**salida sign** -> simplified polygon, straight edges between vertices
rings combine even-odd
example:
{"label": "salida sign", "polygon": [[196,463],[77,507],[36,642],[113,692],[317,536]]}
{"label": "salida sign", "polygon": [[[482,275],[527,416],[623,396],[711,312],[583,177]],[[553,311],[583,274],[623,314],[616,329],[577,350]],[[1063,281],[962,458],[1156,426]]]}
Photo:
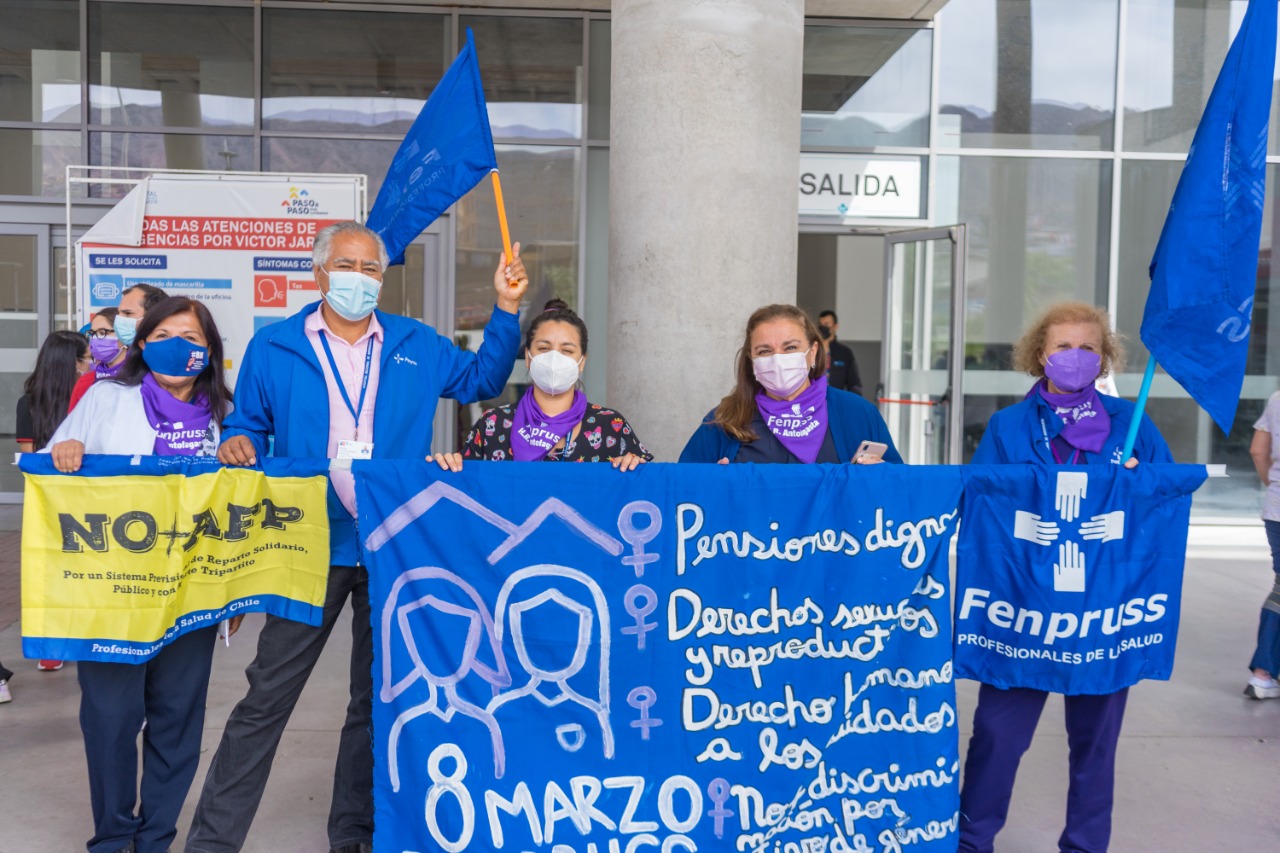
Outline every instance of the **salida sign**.
{"label": "salida sign", "polygon": [[844,219],[859,218],[921,218],[921,164],[918,157],[880,157],[801,154],[799,188],[799,213],[803,216],[836,216]]}

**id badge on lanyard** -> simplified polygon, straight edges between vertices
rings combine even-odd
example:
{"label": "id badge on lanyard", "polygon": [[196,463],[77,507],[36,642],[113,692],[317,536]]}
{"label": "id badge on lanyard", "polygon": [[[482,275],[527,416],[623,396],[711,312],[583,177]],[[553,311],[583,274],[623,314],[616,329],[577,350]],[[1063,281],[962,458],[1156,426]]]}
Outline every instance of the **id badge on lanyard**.
{"label": "id badge on lanyard", "polygon": [[339,440],[336,459],[372,459],[373,443],[359,440],[360,436],[359,422],[364,406],[371,370],[374,339],[370,337],[367,345],[364,369],[358,405],[353,405],[339,374],[337,364],[325,335],[321,332],[320,339],[332,372],[333,379],[348,410],[352,415],[355,425],[354,439],[350,440]]}

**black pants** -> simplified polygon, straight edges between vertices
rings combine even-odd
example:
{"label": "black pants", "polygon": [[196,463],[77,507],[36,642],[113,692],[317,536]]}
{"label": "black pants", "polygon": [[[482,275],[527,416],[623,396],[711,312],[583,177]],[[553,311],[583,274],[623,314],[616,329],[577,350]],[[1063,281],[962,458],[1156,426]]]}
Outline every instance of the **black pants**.
{"label": "black pants", "polygon": [[[217,628],[211,627],[190,632],[165,646],[150,660],[137,664],[81,661],[76,668],[82,693],[80,715],[88,768],[90,795],[95,831],[87,846],[90,853],[114,853],[133,843],[137,853],[165,853],[176,835],[176,823],[199,762],[206,696]],[[148,723],[142,738],[142,776],[139,788],[137,739],[144,720]]]}

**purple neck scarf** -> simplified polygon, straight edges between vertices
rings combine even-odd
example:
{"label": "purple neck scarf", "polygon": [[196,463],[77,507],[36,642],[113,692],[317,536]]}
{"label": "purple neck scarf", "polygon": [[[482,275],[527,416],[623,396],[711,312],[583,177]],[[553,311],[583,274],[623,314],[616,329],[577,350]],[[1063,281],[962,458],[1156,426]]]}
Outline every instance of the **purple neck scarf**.
{"label": "purple neck scarf", "polygon": [[810,464],[816,460],[827,432],[828,416],[827,396],[828,382],[824,375],[814,382],[794,399],[789,401],[775,400],[762,391],[756,394],[756,403],[766,426],[783,445],[803,463]]}
{"label": "purple neck scarf", "polygon": [[119,364],[112,366],[108,364],[96,363],[94,369],[97,379],[107,379],[114,378],[120,371],[124,364],[123,359]]}
{"label": "purple neck scarf", "polygon": [[554,416],[546,416],[536,401],[533,388],[529,388],[514,410],[511,439],[511,447],[514,461],[537,461],[545,458],[560,441],[566,438],[585,415],[587,407],[587,399],[581,391],[575,391],[573,402],[565,412]]}
{"label": "purple neck scarf", "polygon": [[1092,383],[1078,392],[1062,394],[1051,393],[1048,389],[1047,380],[1040,380],[1029,393],[1037,393],[1054,411],[1062,419],[1063,427],[1060,434],[1067,443],[1082,451],[1096,454],[1101,451],[1110,432],[1111,422],[1100,395]]}
{"label": "purple neck scarf", "polygon": [[157,433],[154,448],[155,455],[165,456],[184,455],[198,455],[212,418],[207,399],[201,396],[188,403],[179,400],[161,386],[150,372],[142,379],[141,390],[146,417]]}

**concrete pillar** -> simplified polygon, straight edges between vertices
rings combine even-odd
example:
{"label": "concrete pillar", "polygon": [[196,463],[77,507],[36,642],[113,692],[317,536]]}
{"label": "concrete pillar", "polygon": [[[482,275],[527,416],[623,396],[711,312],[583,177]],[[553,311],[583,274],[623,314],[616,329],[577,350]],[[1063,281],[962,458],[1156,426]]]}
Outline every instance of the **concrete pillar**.
{"label": "concrete pillar", "polygon": [[612,7],[608,400],[625,414],[660,461],[673,461],[701,419],[734,385],[734,361],[748,315],[762,304],[795,301],[798,222],[798,177],[804,0],[616,0]]}

